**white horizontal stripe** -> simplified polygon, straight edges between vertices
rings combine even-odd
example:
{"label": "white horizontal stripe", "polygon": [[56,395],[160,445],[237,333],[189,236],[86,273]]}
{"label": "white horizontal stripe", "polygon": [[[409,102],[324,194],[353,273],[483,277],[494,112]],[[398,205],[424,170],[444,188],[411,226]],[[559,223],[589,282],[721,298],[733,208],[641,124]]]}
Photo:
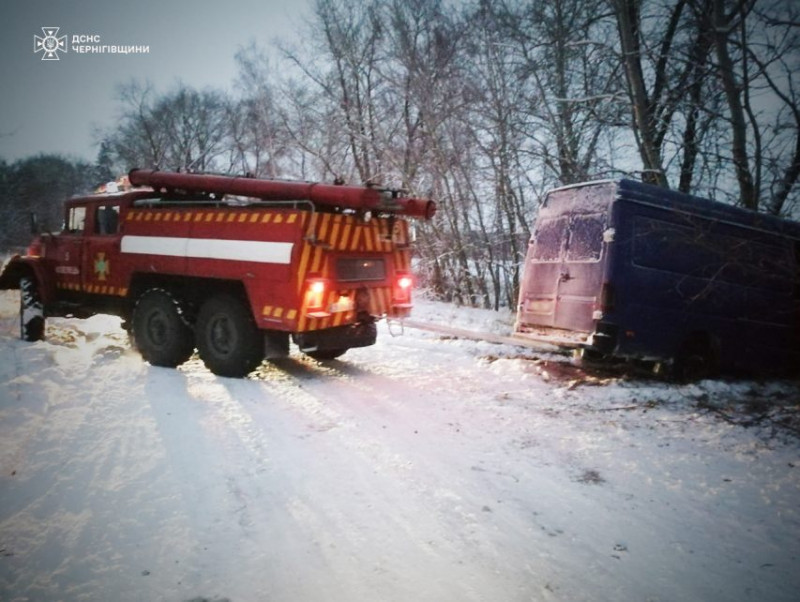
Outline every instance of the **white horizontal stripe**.
{"label": "white horizontal stripe", "polygon": [[186,246],[189,239],[185,238],[165,237],[133,236],[123,236],[121,240],[121,252],[126,253],[163,255],[179,257],[186,257]]}
{"label": "white horizontal stripe", "polygon": [[244,240],[233,240],[125,235],[121,241],[121,253],[161,255],[179,257],[233,260],[266,263],[290,264],[293,243]]}

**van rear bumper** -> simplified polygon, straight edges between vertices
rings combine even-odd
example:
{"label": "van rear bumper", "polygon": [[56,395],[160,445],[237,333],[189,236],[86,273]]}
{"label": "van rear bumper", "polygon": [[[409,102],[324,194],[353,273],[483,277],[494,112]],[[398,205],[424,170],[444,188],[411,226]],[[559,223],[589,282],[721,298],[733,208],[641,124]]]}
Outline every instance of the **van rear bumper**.
{"label": "van rear bumper", "polygon": [[587,350],[599,356],[608,356],[613,355],[617,347],[618,329],[616,325],[597,321],[595,329],[591,332],[583,332],[547,327],[528,325],[518,326],[512,337],[516,338],[547,343],[566,348]]}
{"label": "van rear bumper", "polygon": [[551,344],[561,347],[572,348],[577,348],[586,346],[592,333],[581,332],[552,328],[526,325],[517,328],[513,335],[514,338]]}

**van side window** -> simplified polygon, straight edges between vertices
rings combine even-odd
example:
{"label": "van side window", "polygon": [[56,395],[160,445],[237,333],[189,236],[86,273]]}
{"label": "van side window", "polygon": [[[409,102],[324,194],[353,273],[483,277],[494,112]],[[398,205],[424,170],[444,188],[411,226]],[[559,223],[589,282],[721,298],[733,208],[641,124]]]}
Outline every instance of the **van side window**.
{"label": "van side window", "polygon": [[603,214],[591,214],[587,215],[575,215],[570,224],[570,235],[567,249],[566,260],[572,262],[591,262],[600,260],[603,246],[603,234],[605,227]]}
{"label": "van side window", "polygon": [[560,218],[542,220],[539,224],[534,239],[533,259],[540,262],[555,262],[560,261],[562,245],[566,237],[567,227],[566,218]]}
{"label": "van side window", "polygon": [[69,210],[68,219],[66,226],[66,230],[70,233],[83,233],[85,222],[86,208],[82,206],[74,207]]}

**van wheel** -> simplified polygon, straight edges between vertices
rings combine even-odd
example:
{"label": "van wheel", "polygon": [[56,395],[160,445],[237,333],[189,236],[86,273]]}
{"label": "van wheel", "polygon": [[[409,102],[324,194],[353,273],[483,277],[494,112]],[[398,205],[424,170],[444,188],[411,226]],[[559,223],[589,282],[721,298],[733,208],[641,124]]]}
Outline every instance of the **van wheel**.
{"label": "van wheel", "polygon": [[348,349],[330,349],[326,350],[308,351],[303,353],[316,360],[321,361],[333,360],[343,355]]}
{"label": "van wheel", "polygon": [[202,306],[198,315],[196,333],[198,350],[201,358],[209,370],[215,374],[228,377],[243,377],[254,370],[262,361],[264,357],[263,336],[254,321],[248,308],[238,299],[229,295],[221,295],[208,299]]}
{"label": "van wheel", "polygon": [[36,278],[26,276],[21,278],[19,283],[20,289],[20,336],[22,340],[30,342],[44,340],[45,324],[43,306]]}
{"label": "van wheel", "polygon": [[673,369],[675,378],[680,381],[691,382],[716,377],[719,372],[719,354],[709,337],[697,335],[690,338],[684,342],[675,358]]}
{"label": "van wheel", "polygon": [[185,362],[192,355],[194,348],[194,338],[191,328],[184,322],[178,302],[164,289],[150,289],[139,298],[133,311],[132,324],[132,339],[135,346],[146,361],[155,366],[175,367]]}

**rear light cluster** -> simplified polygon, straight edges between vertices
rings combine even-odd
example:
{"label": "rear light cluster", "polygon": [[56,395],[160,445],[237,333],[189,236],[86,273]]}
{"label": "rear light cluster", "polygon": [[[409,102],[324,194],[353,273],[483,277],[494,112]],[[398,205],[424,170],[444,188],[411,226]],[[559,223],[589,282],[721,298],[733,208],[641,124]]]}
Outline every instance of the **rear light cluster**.
{"label": "rear light cluster", "polygon": [[392,305],[396,308],[411,308],[411,291],[413,284],[413,278],[408,274],[404,273],[400,273],[396,275],[393,293]]}
{"label": "rear light cluster", "polygon": [[326,280],[320,278],[318,279],[309,279],[307,283],[305,298],[305,305],[307,313],[310,317],[325,317],[331,314],[325,310],[325,302],[327,294],[328,285]]}
{"label": "rear light cluster", "polygon": [[355,304],[354,300],[350,294],[339,294],[338,297],[331,295],[332,290],[330,281],[322,278],[312,278],[307,280],[304,304],[306,309],[306,313],[309,317],[322,318],[327,317],[334,313],[348,312],[354,310]]}
{"label": "rear light cluster", "polygon": [[[368,310],[369,302],[369,296],[366,289],[362,287],[357,290],[363,291],[363,298],[355,300],[356,291],[349,291],[333,295],[332,283],[329,279],[313,277],[306,280],[304,299],[305,312],[307,316],[317,318],[327,317],[334,313],[353,311],[358,304],[359,311]],[[393,310],[411,309],[411,291],[413,287],[413,279],[411,275],[403,272],[395,275],[392,287],[391,306]]]}
{"label": "rear light cluster", "polygon": [[327,317],[334,313],[353,311],[355,304],[353,298],[347,294],[339,294],[339,297],[331,298],[331,284],[328,280],[321,278],[312,278],[307,281],[305,300],[306,314],[310,317],[322,318]]}

